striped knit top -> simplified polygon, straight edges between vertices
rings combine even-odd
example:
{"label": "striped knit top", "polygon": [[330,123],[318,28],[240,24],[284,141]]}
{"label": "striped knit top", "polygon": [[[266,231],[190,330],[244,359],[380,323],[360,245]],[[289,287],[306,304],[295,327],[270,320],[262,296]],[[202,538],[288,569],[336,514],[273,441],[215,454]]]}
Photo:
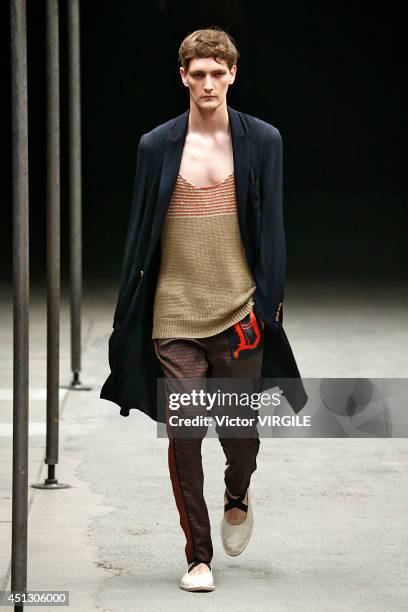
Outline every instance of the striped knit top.
{"label": "striped knit top", "polygon": [[253,295],[256,285],[249,268],[241,238],[237,211],[234,178],[233,173],[220,183],[203,187],[193,185],[179,174],[175,185],[162,230],[161,239],[161,259],[154,303],[152,338],[171,338],[180,337],[203,338],[217,334],[240,320],[250,312],[254,304]]}

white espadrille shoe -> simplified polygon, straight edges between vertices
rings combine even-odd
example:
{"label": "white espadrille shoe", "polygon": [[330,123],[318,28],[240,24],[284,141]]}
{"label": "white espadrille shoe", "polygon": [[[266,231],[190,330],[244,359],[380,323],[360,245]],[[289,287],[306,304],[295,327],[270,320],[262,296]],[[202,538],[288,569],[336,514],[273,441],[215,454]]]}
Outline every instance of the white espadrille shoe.
{"label": "white espadrille shoe", "polygon": [[215,588],[214,580],[210,564],[207,564],[210,572],[202,572],[198,574],[193,574],[189,573],[193,568],[202,561],[193,561],[188,565],[188,569],[182,577],[179,585],[181,589],[188,591],[196,592],[205,591],[213,591]]}
{"label": "white espadrille shoe", "polygon": [[[224,506],[224,516],[222,520],[220,530],[222,543],[226,553],[231,556],[237,556],[245,549],[250,539],[253,528],[253,514],[249,488],[242,495],[235,499],[230,496],[226,489],[225,494],[228,501]],[[247,513],[244,522],[237,524],[231,524],[226,521],[225,516],[225,512],[236,506]],[[247,504],[243,503],[243,498],[244,500],[247,492],[248,494]]]}

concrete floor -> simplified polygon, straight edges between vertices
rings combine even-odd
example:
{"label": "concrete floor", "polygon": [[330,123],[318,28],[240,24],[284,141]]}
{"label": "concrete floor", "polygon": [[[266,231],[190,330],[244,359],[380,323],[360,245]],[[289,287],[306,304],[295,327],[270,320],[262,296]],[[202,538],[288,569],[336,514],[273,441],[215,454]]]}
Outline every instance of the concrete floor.
{"label": "concrete floor", "polygon": [[[72,487],[56,491],[29,489],[28,589],[69,590],[72,611],[163,610],[202,610],[319,612],[328,611],[391,612],[408,610],[407,524],[408,490],[407,481],[408,445],[406,438],[308,439],[262,439],[257,469],[252,480],[255,522],[252,540],[242,555],[234,559],[224,554],[218,533],[222,516],[225,460],[219,441],[210,437],[203,442],[206,497],[213,531],[215,592],[194,594],[178,589],[179,576],[185,571],[184,539],[168,476],[166,439],[157,439],[155,423],[134,410],[128,418],[121,417],[117,405],[99,399],[99,390],[108,373],[107,348],[116,297],[116,288],[86,282],[83,306],[83,382],[92,385],[92,392],[61,392],[59,461],[56,478]],[[381,286],[324,282],[287,285],[284,325],[303,377],[408,377],[408,362],[405,348],[408,343],[408,291],[400,284]],[[0,381],[0,587],[10,590],[12,414],[12,316],[11,287],[0,285],[1,342]],[[43,481],[47,474],[44,459],[45,438],[46,288],[32,286],[30,325],[30,421],[29,484]],[[60,384],[69,383],[69,314],[67,292],[62,290]]]}

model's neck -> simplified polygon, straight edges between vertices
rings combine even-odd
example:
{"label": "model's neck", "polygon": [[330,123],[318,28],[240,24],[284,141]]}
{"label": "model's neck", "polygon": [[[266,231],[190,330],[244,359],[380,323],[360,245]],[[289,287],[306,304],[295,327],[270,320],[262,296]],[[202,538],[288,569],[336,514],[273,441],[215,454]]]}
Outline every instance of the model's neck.
{"label": "model's neck", "polygon": [[190,103],[190,108],[188,126],[189,130],[191,131],[203,133],[213,133],[223,131],[227,132],[229,128],[229,120],[228,111],[226,103],[214,109],[205,109],[201,108],[192,101]]}

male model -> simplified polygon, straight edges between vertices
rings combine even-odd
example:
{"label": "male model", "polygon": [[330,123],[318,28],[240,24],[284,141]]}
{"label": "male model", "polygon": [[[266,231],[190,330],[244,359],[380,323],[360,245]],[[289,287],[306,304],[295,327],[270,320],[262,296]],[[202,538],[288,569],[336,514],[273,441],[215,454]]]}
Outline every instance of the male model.
{"label": "male model", "polygon": [[[286,261],[282,206],[282,145],[279,131],[268,123],[228,107],[226,100],[228,87],[234,82],[239,54],[231,37],[217,27],[194,32],[184,39],[179,50],[181,80],[190,93],[189,110],[142,136],[139,146],[135,186],[120,289],[109,346],[109,359],[112,371],[101,392],[101,397],[121,405],[121,415],[128,416],[130,408],[137,408],[158,421],[155,384],[158,377],[165,378],[167,398],[183,379],[183,391],[188,389],[188,380],[208,378],[242,379],[247,378],[282,377],[282,390],[296,413],[300,411],[307,399],[290,345],[283,328],[283,290]],[[185,438],[174,436],[168,425],[169,410],[167,406],[165,419],[169,434],[168,462],[174,495],[186,541],[187,570],[181,579],[180,588],[191,591],[212,591],[215,587],[211,564],[213,551],[208,513],[203,494],[201,446],[206,427]],[[226,457],[224,511],[221,526],[221,539],[226,553],[235,557],[244,550],[252,534],[253,516],[249,486],[256,464],[260,441],[255,424],[236,437],[224,436],[222,429],[216,429]],[[186,406],[182,414],[191,414],[191,406]]]}

